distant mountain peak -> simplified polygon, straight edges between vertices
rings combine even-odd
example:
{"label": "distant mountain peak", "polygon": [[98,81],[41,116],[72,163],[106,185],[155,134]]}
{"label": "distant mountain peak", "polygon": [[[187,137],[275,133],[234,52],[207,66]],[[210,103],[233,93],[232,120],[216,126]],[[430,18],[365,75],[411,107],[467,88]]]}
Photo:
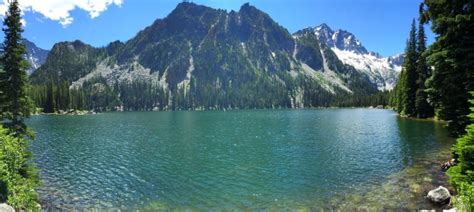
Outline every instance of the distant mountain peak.
{"label": "distant mountain peak", "polygon": [[27,50],[27,55],[26,53],[25,58],[29,63],[29,67],[27,71],[28,75],[30,75],[43,64],[44,64],[48,55],[49,51],[38,47],[37,48],[36,44],[26,39],[23,40]]}
{"label": "distant mountain peak", "polygon": [[181,2],[183,3],[179,3],[173,11],[174,13],[174,11],[187,10],[191,8],[198,7],[203,7],[195,3],[189,2]]}
{"label": "distant mountain peak", "polygon": [[266,13],[260,10],[254,6],[249,3],[246,3],[242,5],[238,13],[243,16],[249,16],[249,18],[254,18],[260,16],[264,16],[268,19],[273,21],[270,16]]}
{"label": "distant mountain peak", "polygon": [[322,23],[322,24],[314,28],[314,31],[317,32],[323,32],[321,31],[333,33],[333,31],[326,23]]}
{"label": "distant mountain peak", "polygon": [[379,53],[368,51],[357,38],[353,33],[340,29],[334,30],[325,23],[321,24],[321,25],[303,30],[295,33],[295,37],[309,33],[314,33],[321,44],[327,46],[332,49],[339,59],[344,63],[352,66],[358,70],[368,75],[373,83],[376,84],[379,90],[391,90],[394,86],[398,78],[398,74],[401,70],[401,64],[403,60],[403,55],[398,55],[391,57],[382,57]]}
{"label": "distant mountain peak", "polygon": [[362,46],[362,43],[351,33],[347,31],[343,30],[338,30],[333,34],[333,39],[335,42],[336,47],[347,50],[352,51],[358,52],[363,54],[367,54],[368,52],[364,46]]}
{"label": "distant mountain peak", "polygon": [[330,48],[337,48],[341,50],[357,52],[358,53],[365,54],[369,53],[358,39],[351,33],[345,30],[339,29],[335,31],[330,28],[327,24],[323,23],[323,24],[313,28],[314,33],[317,35],[320,40],[325,42]]}
{"label": "distant mountain peak", "polygon": [[241,6],[240,11],[247,11],[256,9],[258,9],[253,6],[249,4],[251,3],[246,2],[248,3],[246,3]]}

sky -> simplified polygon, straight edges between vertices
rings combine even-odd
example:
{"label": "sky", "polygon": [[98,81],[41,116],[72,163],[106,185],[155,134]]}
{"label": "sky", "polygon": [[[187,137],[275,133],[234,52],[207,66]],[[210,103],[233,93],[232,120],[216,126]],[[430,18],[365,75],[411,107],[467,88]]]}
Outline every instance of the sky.
{"label": "sky", "polygon": [[[385,56],[390,56],[403,52],[412,20],[418,17],[418,8],[421,0],[194,0],[195,3],[215,8],[238,11],[241,5],[247,2],[270,15],[273,19],[293,33],[307,27],[314,27],[324,23],[328,24],[332,29],[344,29],[354,34],[368,50],[377,52]],[[23,10],[23,20],[25,24],[25,31],[23,36],[44,49],[50,49],[56,42],[79,40],[97,47],[104,46],[113,41],[117,40],[126,41],[136,35],[139,31],[152,24],[156,19],[166,17],[182,0],[18,0]],[[428,43],[434,42],[434,36],[427,26]],[[6,7],[2,2],[0,8],[0,14],[4,14]]]}

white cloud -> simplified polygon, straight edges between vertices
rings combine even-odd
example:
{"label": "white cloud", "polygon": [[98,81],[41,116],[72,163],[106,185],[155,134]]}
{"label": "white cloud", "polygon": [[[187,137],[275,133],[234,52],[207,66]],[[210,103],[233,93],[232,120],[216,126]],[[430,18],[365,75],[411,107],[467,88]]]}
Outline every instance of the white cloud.
{"label": "white cloud", "polygon": [[[64,26],[71,24],[74,20],[70,13],[73,9],[80,9],[88,12],[91,18],[96,18],[110,6],[114,4],[118,6],[122,5],[124,0],[19,0],[20,5],[21,9],[25,12],[35,12],[41,14],[47,18],[52,20],[57,21]],[[6,4],[7,0],[0,0],[2,2],[0,5],[0,12],[3,16],[7,8]]]}

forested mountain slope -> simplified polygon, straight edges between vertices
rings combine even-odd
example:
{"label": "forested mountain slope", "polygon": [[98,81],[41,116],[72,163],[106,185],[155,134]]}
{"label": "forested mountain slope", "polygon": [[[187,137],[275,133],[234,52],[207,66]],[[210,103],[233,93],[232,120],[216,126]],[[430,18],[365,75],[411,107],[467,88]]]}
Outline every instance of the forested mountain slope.
{"label": "forested mountain slope", "polygon": [[[303,30],[293,35],[273,20],[269,15],[248,4],[243,5],[239,11],[228,12],[190,3],[182,3],[165,18],[157,20],[130,40],[124,43],[116,41],[103,48],[95,48],[79,41],[58,43],[53,48],[45,64],[31,76],[31,80],[35,85],[44,86],[44,92],[54,94],[53,87],[66,84],[73,90],[79,90],[84,98],[83,106],[100,110],[119,106],[131,110],[171,109],[252,108],[328,106],[338,98],[357,95],[369,95],[377,92],[377,84],[372,82],[370,76],[341,61],[328,44],[318,41],[318,36],[309,30]],[[75,102],[69,94],[68,99],[60,101]]]}

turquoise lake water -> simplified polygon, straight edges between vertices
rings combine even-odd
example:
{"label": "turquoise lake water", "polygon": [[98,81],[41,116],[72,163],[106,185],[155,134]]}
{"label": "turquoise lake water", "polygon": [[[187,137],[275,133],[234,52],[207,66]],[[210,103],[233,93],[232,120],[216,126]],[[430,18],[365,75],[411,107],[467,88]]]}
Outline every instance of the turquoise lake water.
{"label": "turquoise lake water", "polygon": [[40,193],[43,207],[61,209],[110,208],[133,209],[245,209],[275,209],[357,207],[395,208],[406,209],[434,207],[419,196],[429,187],[446,181],[437,171],[437,159],[447,152],[452,142],[447,136],[447,132],[440,124],[399,118],[391,110],[363,109],[316,109],[312,110],[259,110],[188,112],[132,112],[79,116],[34,116],[28,122],[38,136],[31,146],[43,183]]}

